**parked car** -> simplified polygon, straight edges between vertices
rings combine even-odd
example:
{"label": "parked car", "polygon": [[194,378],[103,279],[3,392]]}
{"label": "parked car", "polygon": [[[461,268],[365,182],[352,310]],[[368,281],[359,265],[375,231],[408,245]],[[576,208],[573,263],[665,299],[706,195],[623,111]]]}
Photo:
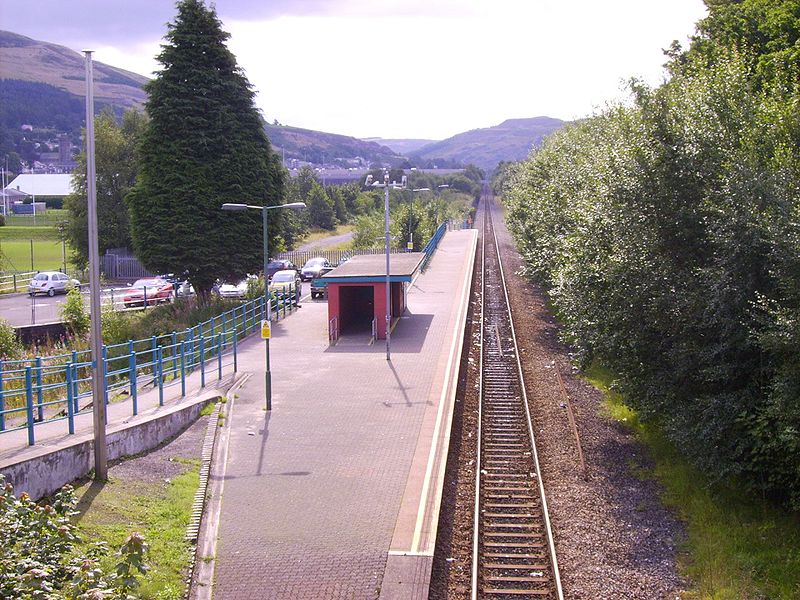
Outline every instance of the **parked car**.
{"label": "parked car", "polygon": [[296,270],[283,270],[275,273],[269,286],[269,290],[271,294],[278,294],[287,293],[293,286],[295,293],[294,303],[299,304],[302,288],[302,282],[300,276]]}
{"label": "parked car", "polygon": [[290,260],[286,259],[271,259],[267,265],[267,276],[270,281],[276,272],[283,270],[297,270],[297,268]]}
{"label": "parked car", "polygon": [[312,280],[310,290],[311,299],[318,297],[323,298],[327,291],[327,284],[326,280],[322,279],[322,276],[334,269],[334,267],[324,267],[320,272],[318,276]]}
{"label": "parked car", "polygon": [[332,266],[326,258],[322,257],[316,257],[308,260],[304,265],[300,272],[301,279],[304,281],[313,279],[320,276],[321,269]]}
{"label": "parked car", "polygon": [[123,305],[127,308],[138,306],[148,306],[154,304],[171,302],[174,294],[174,287],[173,283],[161,278],[138,279],[126,292],[123,297]]}
{"label": "parked car", "polygon": [[244,298],[247,292],[248,286],[248,280],[251,278],[247,278],[235,284],[229,283],[224,283],[218,287],[218,292],[221,297],[226,298]]}
{"label": "parked car", "polygon": [[28,287],[28,292],[31,297],[38,293],[46,294],[51,297],[58,293],[66,293],[74,287],[80,288],[80,283],[78,280],[69,278],[66,274],[55,271],[44,271],[36,274],[31,280]]}
{"label": "parked car", "polygon": [[188,281],[183,281],[173,282],[176,292],[176,297],[187,297],[194,296],[196,293],[192,285]]}

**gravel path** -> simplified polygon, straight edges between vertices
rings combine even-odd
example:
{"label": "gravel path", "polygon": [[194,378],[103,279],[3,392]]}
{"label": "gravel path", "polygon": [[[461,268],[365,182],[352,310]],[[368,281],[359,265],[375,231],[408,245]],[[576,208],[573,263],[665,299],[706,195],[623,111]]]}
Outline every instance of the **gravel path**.
{"label": "gravel path", "polygon": [[[495,223],[501,247],[529,397],[532,408],[543,477],[549,505],[566,599],[643,600],[678,598],[687,585],[675,572],[676,547],[684,534],[681,524],[659,502],[660,487],[651,479],[637,477],[636,472],[651,466],[646,451],[629,433],[603,413],[601,393],[578,377],[571,365],[568,349],[557,340],[558,326],[546,308],[543,292],[518,275],[523,263],[497,213]],[[462,437],[451,446],[464,454],[450,465],[430,598],[464,598],[469,585],[470,547],[473,473],[469,462],[474,454],[476,368],[470,363],[463,380],[464,395],[454,431]],[[560,371],[573,407],[587,466],[586,480],[581,472],[575,441],[561,397],[556,368]]]}

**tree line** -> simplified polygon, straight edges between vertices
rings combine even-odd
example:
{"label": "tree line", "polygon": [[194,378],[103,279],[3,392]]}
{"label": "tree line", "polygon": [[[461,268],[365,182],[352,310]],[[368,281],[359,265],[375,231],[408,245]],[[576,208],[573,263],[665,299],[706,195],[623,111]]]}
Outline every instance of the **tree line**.
{"label": "tree line", "polygon": [[617,385],[644,418],[659,422],[678,448],[713,479],[736,476],[745,488],[800,508],[800,174],[799,1],[793,0],[708,1],[709,11],[686,50],[675,44],[668,50],[668,82],[654,89],[638,81],[630,81],[631,100],[557,132],[523,163],[503,169],[494,182],[508,206],[508,219],[530,274],[544,286],[582,363],[600,360],[618,375]]}

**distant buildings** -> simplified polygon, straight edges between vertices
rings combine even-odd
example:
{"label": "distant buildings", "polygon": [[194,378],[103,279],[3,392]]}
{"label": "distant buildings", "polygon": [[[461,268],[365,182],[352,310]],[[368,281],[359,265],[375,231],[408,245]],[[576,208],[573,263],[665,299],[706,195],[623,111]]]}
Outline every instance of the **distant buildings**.
{"label": "distant buildings", "polygon": [[46,202],[55,203],[60,206],[66,196],[71,193],[72,174],[49,174],[25,173],[19,175],[6,186],[0,195],[0,214],[32,214],[35,206],[36,213],[44,213]]}

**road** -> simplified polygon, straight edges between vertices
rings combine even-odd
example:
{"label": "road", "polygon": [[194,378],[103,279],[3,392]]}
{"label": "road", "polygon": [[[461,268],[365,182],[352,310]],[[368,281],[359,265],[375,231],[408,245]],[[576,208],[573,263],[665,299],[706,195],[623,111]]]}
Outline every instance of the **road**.
{"label": "road", "polygon": [[[0,295],[0,318],[8,321],[10,325],[16,327],[60,321],[60,310],[66,299],[66,295],[57,295],[53,297],[38,295],[32,298],[24,294],[18,294]],[[309,300],[310,283],[306,282],[302,285],[301,301]],[[88,311],[88,296],[84,294],[87,305]]]}
{"label": "road", "polygon": [[14,327],[60,321],[60,309],[66,301],[66,295],[57,295],[53,297],[43,296],[30,297],[26,294],[0,295],[0,319],[6,320]]}

